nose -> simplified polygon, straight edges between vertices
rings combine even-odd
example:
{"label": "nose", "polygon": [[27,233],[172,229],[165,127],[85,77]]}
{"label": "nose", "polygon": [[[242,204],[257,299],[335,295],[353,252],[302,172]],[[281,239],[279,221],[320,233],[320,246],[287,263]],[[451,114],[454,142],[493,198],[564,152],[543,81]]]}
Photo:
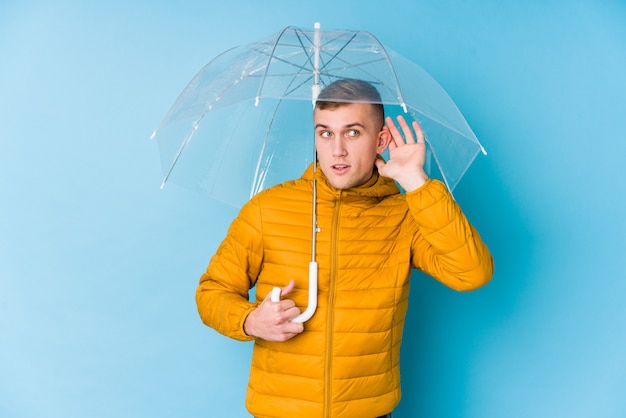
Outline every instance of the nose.
{"label": "nose", "polygon": [[341,157],[346,156],[347,152],[344,141],[341,137],[338,136],[334,138],[332,148],[332,153],[334,157]]}

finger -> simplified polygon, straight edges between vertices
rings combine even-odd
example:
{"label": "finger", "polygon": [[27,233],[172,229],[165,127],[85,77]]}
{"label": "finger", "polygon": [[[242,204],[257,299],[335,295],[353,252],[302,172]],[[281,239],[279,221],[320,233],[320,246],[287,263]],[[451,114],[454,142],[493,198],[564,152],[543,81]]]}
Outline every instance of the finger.
{"label": "finger", "polygon": [[291,328],[291,332],[294,334],[291,336],[295,336],[303,332],[304,330],[304,325],[301,323],[297,323],[291,322],[293,328]]}
{"label": "finger", "polygon": [[415,143],[415,140],[412,132],[408,124],[405,119],[402,115],[398,115],[397,118],[399,124],[402,130],[407,144],[410,143]]}
{"label": "finger", "polygon": [[295,280],[291,279],[287,286],[281,288],[281,296],[284,296],[290,293],[295,287]]}
{"label": "finger", "polygon": [[[304,327],[300,324],[295,324],[300,326],[299,327],[292,329],[283,331],[281,334],[279,334],[275,341],[282,342],[287,341],[296,336],[304,331]],[[294,324],[296,323],[291,323]]]}
{"label": "finger", "polygon": [[291,308],[285,310],[283,313],[285,317],[287,322],[289,322],[296,317],[301,314],[301,312],[299,308],[294,304],[294,306],[290,307]]}
{"label": "finger", "polygon": [[268,299],[274,302],[278,302],[281,300],[281,296],[287,295],[294,289],[295,285],[295,281],[292,279],[287,286],[281,288],[277,287],[274,287],[271,292],[268,293],[264,299],[266,300]]}
{"label": "finger", "polygon": [[422,131],[421,127],[418,122],[414,120],[412,124],[414,130],[416,134],[418,144],[419,143],[424,143],[425,140],[423,131]]}
{"label": "finger", "polygon": [[280,304],[276,304],[271,307],[271,322],[274,326],[281,327],[287,327],[291,320],[295,317],[300,314],[299,310],[291,300],[287,299],[281,301]]}
{"label": "finger", "polygon": [[376,159],[375,161],[375,165],[379,171],[386,165],[385,161],[381,159]]}

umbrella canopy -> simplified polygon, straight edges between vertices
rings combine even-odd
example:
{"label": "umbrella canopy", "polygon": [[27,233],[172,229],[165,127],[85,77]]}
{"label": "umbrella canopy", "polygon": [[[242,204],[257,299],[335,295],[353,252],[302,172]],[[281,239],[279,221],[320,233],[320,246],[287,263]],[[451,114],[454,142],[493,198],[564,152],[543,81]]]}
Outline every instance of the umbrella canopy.
{"label": "umbrella canopy", "polygon": [[[425,169],[429,176],[441,178],[452,191],[482,147],[456,106],[438,83],[416,64],[385,47],[369,32],[337,30],[322,31],[317,23],[312,30],[289,27],[261,41],[228,50],[211,61],[194,78],[182,92],[153,135],[159,142],[164,173],[163,185],[169,180],[207,192],[214,198],[238,206],[258,192],[271,185],[300,176],[304,168],[315,159],[312,107],[323,87],[339,79],[360,79],[374,85],[379,92],[387,114],[405,113],[419,122],[425,134],[427,153]],[[316,259],[316,187],[313,179],[311,261],[309,265],[309,296],[306,310],[291,321],[303,322],[311,318],[317,307],[318,265]],[[272,290],[272,301],[279,301],[281,288]],[[342,101],[329,95],[325,101]]]}
{"label": "umbrella canopy", "polygon": [[419,66],[384,46],[370,33],[362,31],[321,30],[317,23],[313,29],[289,27],[260,41],[230,49],[213,59],[196,75],[182,92],[153,134],[158,139],[164,177],[163,184],[170,181],[208,193],[214,198],[238,207],[257,192],[274,184],[300,176],[305,167],[315,159],[312,117],[312,104],[323,87],[338,79],[353,78],[370,82],[378,89],[387,114],[407,113],[421,125],[426,137],[427,149],[426,170],[429,176],[442,179],[450,190],[454,189],[479,152],[484,150],[457,107],[440,85]]}

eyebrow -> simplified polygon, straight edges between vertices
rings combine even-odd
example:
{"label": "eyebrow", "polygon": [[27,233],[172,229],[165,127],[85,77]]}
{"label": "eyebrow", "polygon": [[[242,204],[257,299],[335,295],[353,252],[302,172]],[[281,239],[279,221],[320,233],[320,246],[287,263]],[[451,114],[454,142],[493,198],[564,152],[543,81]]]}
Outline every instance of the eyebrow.
{"label": "eyebrow", "polygon": [[[343,128],[349,128],[358,127],[365,128],[365,127],[362,123],[358,122],[354,122],[343,126]],[[329,126],[324,124],[319,123],[315,125],[314,129],[323,128],[329,128]]]}

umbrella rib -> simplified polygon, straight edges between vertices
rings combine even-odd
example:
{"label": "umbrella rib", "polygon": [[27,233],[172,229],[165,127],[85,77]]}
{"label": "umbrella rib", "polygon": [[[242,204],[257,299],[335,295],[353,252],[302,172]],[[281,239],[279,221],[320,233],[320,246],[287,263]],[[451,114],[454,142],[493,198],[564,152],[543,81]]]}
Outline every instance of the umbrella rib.
{"label": "umbrella rib", "polygon": [[[283,36],[287,30],[293,30],[296,35],[301,48],[305,55],[308,62],[312,67],[311,59],[311,55],[308,53],[306,48],[300,37],[300,34],[304,34],[304,32],[295,28],[287,27],[279,34],[272,46],[271,53],[262,52],[264,51],[256,51],[267,56],[268,58],[264,73],[262,76],[261,83],[257,92],[256,100],[257,104],[265,83],[265,79],[272,76],[267,74],[268,73],[272,58],[289,65],[299,70],[296,74],[300,74],[308,68],[305,65],[296,63],[282,58],[282,57],[275,55],[276,50]],[[290,90],[285,90],[288,95],[297,90],[301,86],[311,79],[311,77],[301,83],[297,87]],[[348,43],[355,37],[353,36]],[[344,46],[341,50],[346,47]]]}
{"label": "umbrella rib", "polygon": [[[360,31],[355,33],[338,49],[333,54],[329,54],[322,47],[321,51],[326,52],[327,56],[320,68],[320,75],[325,77],[331,82],[333,77],[329,74],[334,70],[330,67],[332,63],[339,62],[345,64],[342,69],[357,68],[380,61],[385,61],[389,62],[389,57],[379,41],[369,33]],[[265,79],[290,75],[294,77],[293,82],[301,74],[305,74],[309,68],[312,68],[312,56],[307,50],[305,39],[310,42],[310,38],[304,31],[293,29],[297,39],[300,49],[304,54],[309,67],[305,64],[296,63],[292,60],[286,59],[276,54],[276,50],[281,43],[284,33],[291,28],[285,28],[281,33],[273,44],[269,53],[259,48],[254,48],[258,53],[267,56],[268,60],[267,59],[264,71],[262,75],[255,75],[249,77],[261,77],[261,82],[257,93],[256,100],[260,99],[265,83]],[[374,39],[381,48],[384,54],[383,58],[368,60],[355,64],[351,64],[339,56],[354,40],[360,33],[364,33]],[[269,74],[269,67],[273,59],[298,69],[296,73]],[[290,83],[284,91],[284,95],[288,96],[311,80],[312,76],[310,76],[298,84]],[[364,70],[360,68],[365,74],[374,79],[376,84],[390,88],[372,73]],[[395,94],[400,103],[405,103],[401,92],[396,89]],[[340,37],[336,36],[328,40],[323,44],[328,44],[333,42]],[[397,85],[397,78],[393,66],[389,65],[391,70]]]}
{"label": "umbrella rib", "polygon": [[[370,72],[364,71],[361,67],[364,65],[374,63],[378,61],[387,62],[392,75],[393,75],[394,80],[397,87],[395,93],[396,97],[400,102],[405,112],[407,111],[404,99],[401,91],[400,90],[399,83],[395,69],[391,64],[391,60],[387,52],[384,47],[377,38],[368,32],[363,32],[359,31],[354,34],[349,41],[346,42],[343,47],[338,50],[335,54],[331,56],[329,60],[323,65],[322,69],[326,69],[332,61],[337,60],[348,64],[350,64],[343,68],[358,68],[366,74],[377,80],[377,84],[387,86],[384,82],[378,80],[381,80]],[[364,61],[357,64],[351,64],[338,56],[354,39],[358,33],[362,33],[371,38],[377,43],[384,56],[383,58],[368,60],[370,61]]]}
{"label": "umbrella rib", "polygon": [[[282,99],[279,99],[277,104],[272,113],[272,117],[269,119],[269,123],[264,135],[262,147],[257,160],[257,165],[255,171],[255,175],[252,183],[252,187],[250,191],[250,197],[251,197],[263,188],[263,185],[265,182],[267,174],[267,169],[261,173],[260,168],[263,162],[264,158],[265,150],[267,146],[268,139],[279,107],[282,102]],[[273,158],[273,155],[268,156],[269,162],[265,165],[269,167]]]}
{"label": "umbrella rib", "polygon": [[[263,75],[259,75],[255,77],[261,77],[261,84],[257,93],[257,101],[260,96],[263,88],[266,78],[279,77],[287,75],[291,75],[294,77],[283,93],[283,96],[288,96],[292,93],[311,80],[312,76],[310,76],[295,87],[291,88],[292,87],[297,75],[305,73],[308,68],[305,65],[296,63],[292,61],[285,59],[275,54],[276,49],[279,44],[279,40],[288,28],[287,28],[279,35],[279,39],[274,44],[272,48],[272,52],[269,54],[259,49],[254,49],[260,54],[265,55],[269,58]],[[282,74],[274,74],[272,75],[268,74],[269,67],[272,59],[282,62],[291,66],[298,70],[298,71],[292,74],[288,73]],[[304,53],[309,64],[312,65],[310,55],[307,51],[305,46],[300,36],[302,31],[294,30],[301,48]]]}
{"label": "umbrella rib", "polygon": [[261,96],[261,92],[263,89],[265,81],[265,76],[266,78],[271,62],[272,58],[274,58],[274,54],[279,43],[282,37],[289,28],[289,26],[280,32],[272,46],[271,52],[268,56],[268,60],[265,69],[263,77],[259,86],[255,100],[255,103],[258,104],[259,97]]}
{"label": "umbrella rib", "polygon": [[[367,32],[358,31],[353,34],[349,40],[345,42],[343,46],[336,51],[323,65],[320,70],[320,76],[324,71],[329,79],[333,78],[329,75],[332,70],[328,66],[334,61],[338,61],[348,65],[344,66],[343,69],[354,68],[358,68],[373,79],[376,80],[376,84],[387,87],[387,85],[372,73],[367,71],[364,71],[362,66],[380,61],[385,61],[390,63],[390,58],[382,45],[377,38]],[[362,33],[372,38],[380,47],[385,57],[361,62],[356,64],[352,64],[338,56],[349,44],[353,42],[357,35]],[[400,91],[396,89],[396,96],[401,103],[404,104],[404,100]],[[394,80],[398,86],[397,76],[392,65],[389,65],[390,68],[394,77]],[[336,37],[326,42],[328,43],[333,41],[338,38]],[[403,107],[406,113],[406,110],[403,105]]]}
{"label": "umbrella rib", "polygon": [[[369,64],[375,63],[379,61],[384,61],[384,58],[380,58],[375,60],[365,61],[361,62],[357,64],[350,64],[346,61],[340,58],[337,58],[338,60],[350,65],[345,65],[342,67],[325,68],[325,71],[321,73],[328,77],[329,79],[333,78],[331,74],[339,68],[343,70],[351,68],[357,68],[367,75],[371,77],[372,80],[377,80],[373,82],[380,85],[386,85],[381,80],[372,73],[364,70],[360,67],[364,65]],[[326,64],[325,67],[329,67]]]}
{"label": "umbrella rib", "polygon": [[[272,59],[285,63],[297,69],[299,71],[291,75],[296,76],[303,73],[308,69],[306,65],[297,63],[281,57],[275,54],[277,48],[283,35],[290,28],[285,28],[278,37],[276,42],[272,45],[271,53],[268,53],[258,48],[254,49],[259,53],[268,57],[268,60],[263,74],[255,77],[261,77],[262,81],[257,93],[257,100],[261,95],[266,78],[279,77],[286,74],[278,74],[272,75],[268,74],[270,64]],[[338,61],[348,65],[348,62],[338,57],[354,40],[360,32],[356,32],[333,54],[328,54],[329,58],[325,59],[323,64],[320,68],[320,75],[324,74],[330,79],[328,75],[330,70],[329,67],[331,63]],[[311,54],[309,54],[303,38],[311,41],[304,31],[294,30],[297,39],[302,52],[306,57],[306,61],[312,67],[313,66]],[[384,58],[381,58],[344,66],[343,68],[357,68],[364,65],[384,60]],[[310,76],[294,88],[285,90],[287,96],[309,81],[312,77]],[[368,72],[364,72],[368,75],[377,80],[377,84],[384,85],[379,79]],[[325,45],[334,42],[339,36],[326,40]]]}
{"label": "umbrella rib", "polygon": [[[356,32],[333,54],[326,54],[329,56],[320,68],[320,76],[324,75],[330,80],[332,80],[330,64],[336,61],[344,63],[343,69],[356,68],[379,61],[385,61],[385,58],[374,59],[365,61],[355,64],[351,64],[339,56],[354,40],[360,32]],[[306,60],[312,68],[313,64],[311,60],[311,54],[309,54],[302,38],[305,37],[310,43],[310,37],[308,37],[304,31],[294,30],[299,44],[302,51],[306,56]],[[308,69],[304,64],[298,64],[274,55],[273,58],[292,66],[300,71],[292,74],[294,77]],[[285,90],[287,95],[295,91],[307,82],[311,80],[312,76],[310,76],[294,88],[290,90]],[[363,72],[376,80],[376,84],[383,85],[386,84],[369,72],[365,71]],[[278,74],[270,75],[266,73],[263,77],[279,77],[285,74]],[[338,36],[326,41],[325,44],[329,44],[339,38]],[[322,47],[320,51],[325,52]],[[388,56],[385,53],[385,56],[388,60]]]}
{"label": "umbrella rib", "polygon": [[[255,48],[254,50],[260,54],[268,57],[271,59],[269,60],[274,59],[281,62],[285,63],[299,69],[304,70],[307,68],[304,65],[296,63],[275,55],[273,53],[276,48],[274,48],[271,54]],[[256,76],[258,77],[263,77],[270,76],[265,73],[265,74],[261,75]],[[270,66],[268,65],[270,64],[266,65],[266,69]]]}
{"label": "umbrella rib", "polygon": [[391,60],[385,48],[375,36],[370,33],[366,34],[371,37],[380,47],[382,52],[386,58],[386,62],[388,63],[390,71],[393,75],[395,83],[397,87],[396,91],[397,97],[401,104],[405,113],[407,112],[407,109],[403,95],[401,91],[397,74],[393,65],[391,65]]}
{"label": "umbrella rib", "polygon": [[[272,78],[279,78],[288,75],[293,76],[295,81],[295,77],[301,74],[306,74],[305,70],[307,70],[306,66],[289,61],[276,56],[270,57],[272,55],[266,54],[272,59],[278,60],[295,68],[299,70],[299,71],[292,73],[271,74],[267,74],[268,65],[264,74],[260,75],[251,75],[250,77],[262,78],[261,84],[258,90],[256,98],[261,98],[261,92],[264,86],[265,79]],[[288,95],[295,91],[304,84],[309,81],[312,77],[308,75],[308,78],[294,88],[290,90],[286,89],[284,95]],[[289,83],[288,89],[293,83]]]}
{"label": "umbrella rib", "polygon": [[[355,32],[350,38],[350,39],[345,42],[343,46],[338,49],[334,55],[328,54],[330,58],[324,61],[319,70],[321,76],[323,72],[327,71],[328,71],[328,66],[337,58],[338,54],[342,52],[355,38],[359,32]],[[324,44],[326,45],[338,39],[338,36],[335,36],[334,38],[327,40]],[[330,82],[332,79],[328,72],[325,74]],[[320,52],[325,52],[324,48],[320,48]],[[345,60],[341,59],[342,62],[347,63]],[[320,60],[322,60],[321,53],[320,55]]]}
{"label": "umbrella rib", "polygon": [[[327,63],[322,66],[322,68],[326,67],[329,64],[354,40],[359,32],[355,32],[351,38],[345,42],[343,46],[337,50],[335,54],[331,56]],[[327,43],[331,42],[333,40],[329,40]]]}
{"label": "umbrella rib", "polygon": [[168,171],[164,177],[161,184],[160,188],[163,189],[179,159],[181,157],[182,153],[187,146],[195,132],[197,131],[199,124],[203,118],[206,113],[205,113],[195,122],[191,130],[179,148]]}

